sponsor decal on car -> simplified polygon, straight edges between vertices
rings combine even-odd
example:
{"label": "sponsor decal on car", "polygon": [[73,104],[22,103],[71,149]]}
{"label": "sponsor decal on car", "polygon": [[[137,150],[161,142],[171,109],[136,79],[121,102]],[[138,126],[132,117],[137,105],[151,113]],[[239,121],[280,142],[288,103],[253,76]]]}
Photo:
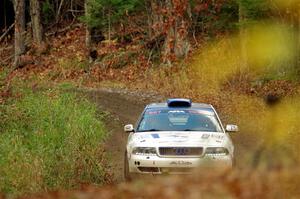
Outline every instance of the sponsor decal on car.
{"label": "sponsor decal on car", "polygon": [[180,161],[174,161],[170,162],[170,165],[174,165],[172,166],[177,165],[186,165],[184,166],[188,165],[192,165],[192,162],[186,161],[182,161],[184,160]]}
{"label": "sponsor decal on car", "polygon": [[156,138],[160,138],[159,134],[151,134],[152,137],[156,139]]}
{"label": "sponsor decal on car", "polygon": [[144,114],[152,115],[156,115],[162,112],[160,111],[148,111]]}
{"label": "sponsor decal on car", "polygon": [[216,134],[211,134],[211,137],[216,139],[223,140],[224,138],[224,136],[222,135],[217,134],[215,135]]}
{"label": "sponsor decal on car", "polygon": [[210,136],[210,134],[204,134],[200,137],[203,139],[208,139]]}

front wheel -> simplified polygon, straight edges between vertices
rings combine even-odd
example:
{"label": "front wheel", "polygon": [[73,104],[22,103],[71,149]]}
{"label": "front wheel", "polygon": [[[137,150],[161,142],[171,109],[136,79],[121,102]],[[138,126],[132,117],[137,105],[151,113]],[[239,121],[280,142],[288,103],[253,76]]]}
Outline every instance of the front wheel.
{"label": "front wheel", "polygon": [[125,151],[124,158],[124,177],[125,181],[132,181],[132,176],[130,175],[129,168],[129,164],[128,160],[127,151]]}

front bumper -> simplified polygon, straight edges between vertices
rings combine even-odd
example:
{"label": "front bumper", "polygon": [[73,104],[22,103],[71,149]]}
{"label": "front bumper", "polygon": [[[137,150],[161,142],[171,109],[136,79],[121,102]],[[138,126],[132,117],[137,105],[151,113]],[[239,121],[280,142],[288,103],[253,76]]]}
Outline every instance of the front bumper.
{"label": "front bumper", "polygon": [[190,158],[192,157],[175,157],[169,158],[156,156],[134,155],[129,156],[129,173],[140,173],[161,174],[165,173],[172,174],[176,174],[191,173],[195,169],[200,168],[219,169],[217,168],[232,169],[232,157],[229,155],[224,155],[220,156],[216,155],[215,156],[209,155],[211,156],[196,157]]}

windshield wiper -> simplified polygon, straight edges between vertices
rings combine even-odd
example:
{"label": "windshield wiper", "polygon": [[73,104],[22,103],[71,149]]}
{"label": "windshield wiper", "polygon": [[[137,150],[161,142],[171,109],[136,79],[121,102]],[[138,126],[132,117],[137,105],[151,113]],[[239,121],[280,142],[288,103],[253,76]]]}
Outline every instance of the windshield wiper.
{"label": "windshield wiper", "polygon": [[145,132],[156,131],[160,131],[162,130],[154,129],[151,129],[147,130],[143,130],[138,132]]}
{"label": "windshield wiper", "polygon": [[182,131],[196,131],[198,130],[190,129],[185,129]]}
{"label": "windshield wiper", "polygon": [[161,131],[157,129],[149,129],[151,130],[146,130],[149,131]]}

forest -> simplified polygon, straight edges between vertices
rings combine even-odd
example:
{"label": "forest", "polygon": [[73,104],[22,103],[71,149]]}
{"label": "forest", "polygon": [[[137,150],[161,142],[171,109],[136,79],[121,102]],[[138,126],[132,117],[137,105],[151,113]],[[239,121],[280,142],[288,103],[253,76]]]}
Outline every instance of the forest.
{"label": "forest", "polygon": [[[299,151],[300,67],[300,0],[1,0],[0,5],[0,192],[4,197],[55,198],[79,198],[103,196],[107,198],[131,198],[143,195],[147,198],[196,198],[200,195],[206,198],[299,198]],[[171,97],[189,98],[195,101],[211,104],[219,110],[222,122],[239,124],[240,132],[231,136],[236,147],[236,166],[231,172],[197,174],[198,178],[191,176],[181,178],[177,176],[159,180],[148,181],[152,188],[140,181],[124,183],[118,169],[123,163],[119,155],[125,147],[123,142],[114,140],[126,140],[119,132],[123,125],[135,115],[145,102],[154,102]],[[168,187],[173,190],[172,194],[162,190]],[[192,188],[183,190],[187,185]],[[34,195],[42,192],[41,196]]]}
{"label": "forest", "polygon": [[[232,35],[241,34],[241,48],[245,63],[249,65],[246,57],[251,44],[251,32],[255,27],[269,25],[275,28],[282,29],[291,35],[291,42],[296,43],[295,50],[298,49],[299,38],[298,34],[299,24],[297,7],[299,3],[295,0],[284,1],[280,0],[257,0],[253,1],[245,0],[202,0],[157,1],[117,0],[100,0],[82,1],[78,0],[66,1],[14,1],[4,0],[2,7],[1,28],[2,32],[1,41],[12,42],[12,36],[14,41],[14,67],[23,66],[22,55],[35,53],[28,53],[29,49],[34,50],[47,46],[48,37],[59,34],[64,33],[74,25],[84,25],[86,29],[86,40],[85,47],[87,51],[87,56],[94,61],[98,58],[99,54],[97,46],[102,43],[117,43],[125,45],[132,44],[138,44],[149,58],[149,64],[156,61],[170,66],[176,61],[185,59],[195,49],[211,40],[212,41],[219,37],[227,37],[224,35]],[[290,64],[293,69],[297,70],[299,59],[296,52]],[[106,56],[101,54],[100,58]],[[2,53],[7,49],[3,48]],[[47,49],[39,49],[42,51]]]}

